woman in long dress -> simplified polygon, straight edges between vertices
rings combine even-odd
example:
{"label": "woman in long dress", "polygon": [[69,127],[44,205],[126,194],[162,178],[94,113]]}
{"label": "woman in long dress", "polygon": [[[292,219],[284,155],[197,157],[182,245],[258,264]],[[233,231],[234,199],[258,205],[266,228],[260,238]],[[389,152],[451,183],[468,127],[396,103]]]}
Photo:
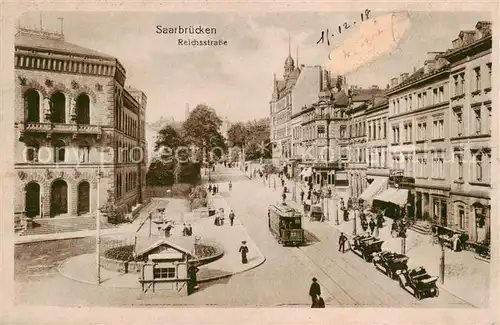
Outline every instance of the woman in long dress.
{"label": "woman in long dress", "polygon": [[248,263],[247,254],[249,251],[248,247],[246,245],[246,241],[242,241],[242,245],[240,246],[239,251],[241,254],[242,263],[245,264],[247,264]]}

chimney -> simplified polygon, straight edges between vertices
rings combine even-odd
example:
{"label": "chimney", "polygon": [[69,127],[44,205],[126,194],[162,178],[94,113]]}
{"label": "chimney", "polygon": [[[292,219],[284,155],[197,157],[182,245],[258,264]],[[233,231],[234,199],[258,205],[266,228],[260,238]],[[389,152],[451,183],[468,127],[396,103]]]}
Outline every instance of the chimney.
{"label": "chimney", "polygon": [[395,77],[391,79],[391,87],[395,87],[397,86],[399,82],[399,78]]}

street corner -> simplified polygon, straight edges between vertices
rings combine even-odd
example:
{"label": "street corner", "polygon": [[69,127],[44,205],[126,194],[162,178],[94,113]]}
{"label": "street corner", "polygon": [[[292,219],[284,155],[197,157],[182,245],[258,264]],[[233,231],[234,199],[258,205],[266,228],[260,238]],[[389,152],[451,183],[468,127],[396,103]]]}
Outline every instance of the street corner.
{"label": "street corner", "polygon": [[140,289],[140,285],[138,281],[138,274],[134,273],[123,273],[112,271],[101,266],[100,269],[100,284],[97,283],[96,266],[96,259],[95,254],[85,254],[69,258],[59,264],[58,270],[61,275],[71,280],[90,285],[100,285],[101,287],[116,288]]}

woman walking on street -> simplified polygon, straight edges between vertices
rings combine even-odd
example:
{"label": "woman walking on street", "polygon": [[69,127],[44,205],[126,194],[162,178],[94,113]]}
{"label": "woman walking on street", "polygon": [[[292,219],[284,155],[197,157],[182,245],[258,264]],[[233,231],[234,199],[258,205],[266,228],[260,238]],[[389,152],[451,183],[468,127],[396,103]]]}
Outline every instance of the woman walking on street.
{"label": "woman walking on street", "polygon": [[240,247],[239,251],[241,254],[242,264],[247,264],[248,262],[247,255],[249,251],[248,247],[246,245],[246,241],[242,241],[242,245]]}

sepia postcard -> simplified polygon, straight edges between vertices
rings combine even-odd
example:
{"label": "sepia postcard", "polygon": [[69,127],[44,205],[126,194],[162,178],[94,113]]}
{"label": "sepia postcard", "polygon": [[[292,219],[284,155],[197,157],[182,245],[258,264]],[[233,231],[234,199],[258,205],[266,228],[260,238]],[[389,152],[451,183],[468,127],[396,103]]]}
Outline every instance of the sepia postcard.
{"label": "sepia postcard", "polygon": [[498,7],[484,3],[292,3],[99,3],[41,3],[21,5],[2,3],[2,234],[2,324],[256,323],[263,324],[395,323],[494,324],[498,321],[498,155]]}

